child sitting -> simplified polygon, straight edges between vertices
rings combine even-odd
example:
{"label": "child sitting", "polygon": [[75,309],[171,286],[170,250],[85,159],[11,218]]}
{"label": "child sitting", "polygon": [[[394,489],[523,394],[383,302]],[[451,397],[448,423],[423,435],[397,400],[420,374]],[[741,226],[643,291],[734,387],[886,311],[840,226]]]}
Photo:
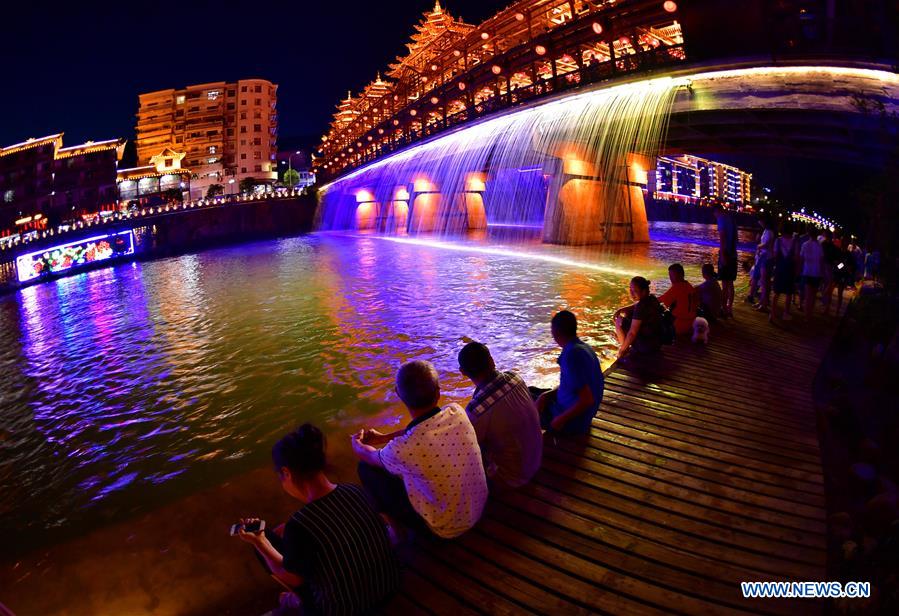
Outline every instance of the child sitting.
{"label": "child sitting", "polygon": [[707,263],[702,266],[702,274],[704,282],[698,285],[697,289],[699,297],[699,315],[703,317],[709,322],[713,322],[721,315],[722,303],[722,290],[717,278],[713,264]]}

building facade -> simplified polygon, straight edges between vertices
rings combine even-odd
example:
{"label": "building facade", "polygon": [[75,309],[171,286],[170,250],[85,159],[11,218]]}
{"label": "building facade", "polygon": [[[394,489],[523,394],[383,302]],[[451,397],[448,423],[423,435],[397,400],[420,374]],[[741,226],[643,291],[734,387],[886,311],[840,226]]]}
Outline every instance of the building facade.
{"label": "building facade", "polygon": [[656,168],[648,174],[647,192],[655,199],[679,201],[685,203],[709,205],[715,203],[727,204],[733,207],[743,208],[750,204],[751,174],[739,168],[691,155],[672,157],[664,156],[657,159]]}
{"label": "building facade", "polygon": [[118,201],[116,181],[117,165],[123,153],[125,141],[118,139],[96,142],[89,141],[77,146],[63,147],[63,132],[38,139],[32,139],[0,149],[0,233],[8,235],[56,226],[69,221],[116,209]]}
{"label": "building facade", "polygon": [[191,174],[189,169],[182,167],[181,163],[187,154],[166,148],[159,154],[150,158],[150,165],[118,170],[117,176],[118,194],[121,208],[134,206],[149,205],[164,201],[183,201],[190,193]]}
{"label": "building facade", "polygon": [[263,79],[247,79],[231,83],[219,82],[196,85],[177,90],[170,89],[140,95],[136,129],[138,166],[151,166],[151,159],[166,149],[186,153],[181,165],[191,170],[191,198],[204,197],[212,185],[239,184],[243,180],[252,178],[262,183],[271,183],[277,179],[276,159],[277,147],[277,85]]}

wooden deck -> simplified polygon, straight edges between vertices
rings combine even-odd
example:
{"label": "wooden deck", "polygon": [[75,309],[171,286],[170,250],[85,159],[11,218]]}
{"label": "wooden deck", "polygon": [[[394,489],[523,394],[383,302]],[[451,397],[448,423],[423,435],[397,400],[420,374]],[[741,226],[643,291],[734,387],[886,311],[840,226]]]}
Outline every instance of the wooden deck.
{"label": "wooden deck", "polygon": [[810,384],[830,337],[830,327],[819,320],[808,329],[800,318],[782,327],[770,326],[764,316],[740,306],[735,320],[713,325],[710,346],[701,348],[685,342],[666,348],[662,360],[635,366],[615,365],[607,372],[605,398],[587,441],[548,440],[542,469],[531,485],[517,492],[492,496],[485,516],[475,529],[456,541],[419,543],[404,555],[408,565],[403,593],[392,604],[389,613],[486,614],[621,614],[816,613],[823,605],[810,600],[744,600],[738,582],[754,580],[825,580],[825,497]]}

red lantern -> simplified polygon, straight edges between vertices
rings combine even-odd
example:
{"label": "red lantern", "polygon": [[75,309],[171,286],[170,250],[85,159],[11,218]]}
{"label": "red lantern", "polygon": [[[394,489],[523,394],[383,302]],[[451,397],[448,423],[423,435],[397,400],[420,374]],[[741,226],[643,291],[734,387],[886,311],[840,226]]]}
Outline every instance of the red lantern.
{"label": "red lantern", "polygon": [[671,0],[667,0],[663,3],[663,7],[666,12],[672,13],[677,10],[677,3]]}
{"label": "red lantern", "polygon": [[537,55],[541,56],[545,55],[547,51],[545,47],[541,45],[537,45],[534,50]]}
{"label": "red lantern", "polygon": [[593,22],[592,27],[593,31],[598,35],[602,33],[603,32],[603,28],[601,24],[597,22]]}

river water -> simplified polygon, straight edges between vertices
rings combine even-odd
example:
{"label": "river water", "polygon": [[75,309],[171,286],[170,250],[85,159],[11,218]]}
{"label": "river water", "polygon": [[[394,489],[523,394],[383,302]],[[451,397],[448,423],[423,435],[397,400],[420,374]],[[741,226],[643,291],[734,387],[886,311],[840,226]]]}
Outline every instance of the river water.
{"label": "river water", "polygon": [[0,534],[12,554],[140,512],[268,463],[270,446],[284,431],[304,421],[316,422],[332,433],[347,433],[376,418],[402,421],[391,384],[394,371],[405,359],[426,358],[437,364],[446,398],[463,402],[471,387],[457,373],[456,353],[469,338],[487,343],[501,368],[518,370],[530,384],[550,386],[555,380],[557,354],[547,324],[554,311],[567,306],[579,314],[582,335],[610,362],[614,348],[611,312],[627,301],[627,280],[638,273],[652,279],[656,293],[667,288],[666,264],[682,261],[695,282],[702,260],[714,260],[715,232],[710,226],[654,223],[651,244],[607,251],[541,245],[533,229],[491,228],[486,236],[448,242],[411,238],[318,234],[251,244],[94,271],[27,288],[0,301]]}

